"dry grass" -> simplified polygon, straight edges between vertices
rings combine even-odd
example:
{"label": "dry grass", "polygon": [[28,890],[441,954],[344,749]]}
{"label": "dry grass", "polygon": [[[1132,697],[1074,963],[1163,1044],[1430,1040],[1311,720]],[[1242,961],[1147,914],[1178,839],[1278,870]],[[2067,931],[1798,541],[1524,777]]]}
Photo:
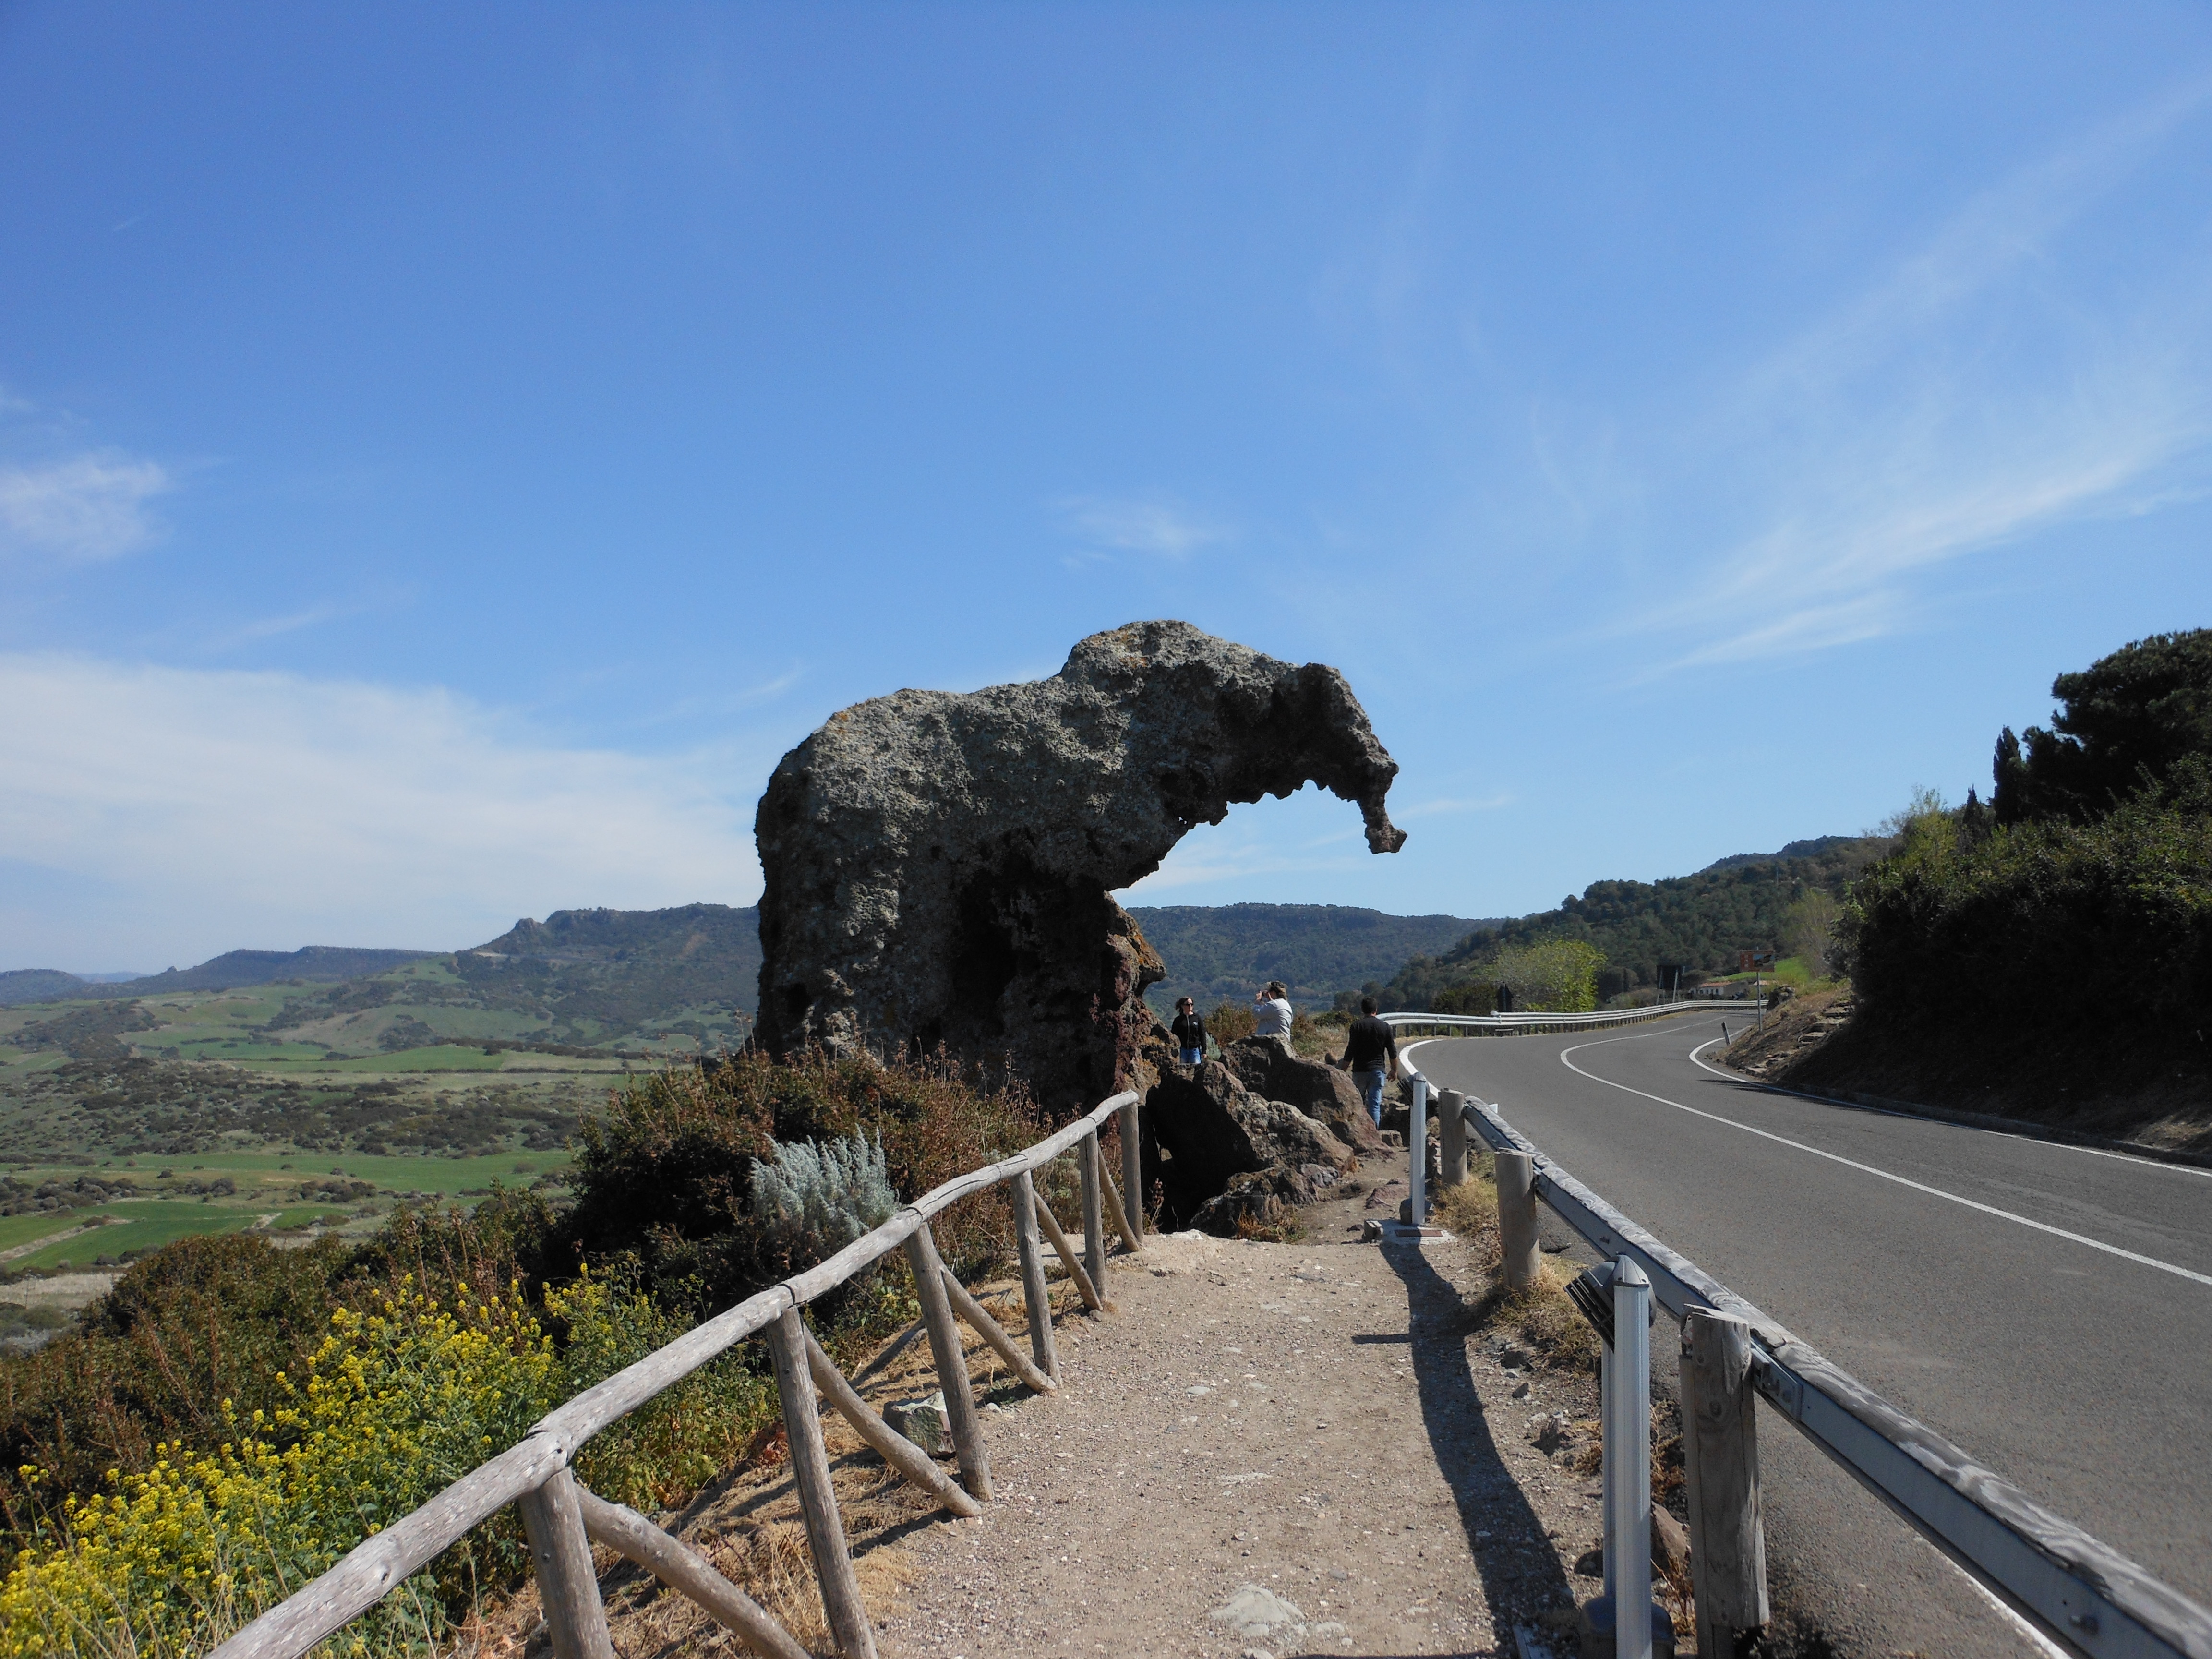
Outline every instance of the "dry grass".
{"label": "dry grass", "polygon": [[1566,1297],[1565,1288],[1579,1269],[1554,1257],[1545,1256],[1538,1284],[1524,1291],[1510,1292],[1503,1283],[1494,1164],[1487,1154],[1469,1150],[1469,1180],[1445,1190],[1437,1206],[1439,1218],[1447,1227],[1471,1243],[1489,1283],[1468,1310],[1477,1327],[1503,1327],[1520,1338],[1544,1370],[1595,1376],[1601,1347],[1597,1335]]}

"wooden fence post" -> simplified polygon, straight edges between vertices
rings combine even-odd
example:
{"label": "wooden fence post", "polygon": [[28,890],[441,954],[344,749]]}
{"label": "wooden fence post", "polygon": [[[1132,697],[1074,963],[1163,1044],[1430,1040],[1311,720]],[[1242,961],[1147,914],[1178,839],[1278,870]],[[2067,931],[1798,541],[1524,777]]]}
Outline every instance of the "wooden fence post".
{"label": "wooden fence post", "polygon": [[1748,1325],[1741,1318],[1693,1306],[1683,1321],[1680,1380],[1685,1419],[1684,1446],[1699,1654],[1732,1659],[1738,1633],[1763,1627],[1769,1619]]}
{"label": "wooden fence post", "polygon": [[640,1565],[687,1597],[736,1634],[750,1650],[769,1659],[811,1659],[811,1656],[758,1604],[721,1575],[704,1558],[633,1510],[600,1498],[579,1485],[576,1490],[587,1535]]}
{"label": "wooden fence post", "polygon": [[1101,1150],[1095,1128],[1078,1143],[1086,1264],[1092,1284],[1102,1303],[1111,1298],[1107,1279],[1107,1253],[1100,1177],[1103,1169]]}
{"label": "wooden fence post", "polygon": [[1142,1249],[1141,1241],[1123,1203],[1110,1171],[1101,1159],[1099,1177],[1106,1224],[1120,1233],[1128,1251],[1134,1254]]}
{"label": "wooden fence post", "polygon": [[1035,1212],[1086,1308],[1102,1313],[1109,1309],[1093,1285],[1082,1261],[1048,1204],[1041,1195],[1036,1196]]}
{"label": "wooden fence post", "polygon": [[981,1440],[965,1355],[943,1281],[944,1267],[926,1224],[906,1240],[905,1248],[922,1305],[928,1335],[963,1484],[975,1498],[988,1503],[994,1495],[988,1459]]}
{"label": "wooden fence post", "polygon": [[1535,1285],[1540,1275],[1540,1252],[1537,1230],[1536,1201],[1533,1188],[1534,1163],[1529,1154],[1516,1151],[1498,1151],[1494,1158],[1504,1279],[1509,1291],[1522,1291]]}
{"label": "wooden fence post", "polygon": [[1448,1188],[1463,1183],[1467,1178],[1468,1162],[1467,1128],[1464,1115],[1467,1097],[1457,1090],[1443,1090],[1441,1096],[1440,1123],[1441,1164],[1440,1186]]}
{"label": "wooden fence post", "polygon": [[1052,1308],[1037,1233],[1036,1194],[1030,1174],[1025,1170],[1016,1176],[1014,1197],[1017,1246],[1029,1320],[1029,1334],[1033,1355],[1040,1369],[1057,1383],[1060,1380],[1052,1320]]}
{"label": "wooden fence post", "polygon": [[982,1513],[980,1504],[937,1468],[930,1455],[891,1428],[841,1375],[811,1332],[804,1332],[811,1375],[820,1392],[867,1443],[896,1472],[930,1494],[957,1516],[971,1517]]}
{"label": "wooden fence post", "polygon": [[1139,1134],[1139,1102],[1133,1099],[1120,1113],[1120,1125],[1125,1218],[1129,1228],[1129,1240],[1133,1249],[1141,1249],[1146,1223]]}
{"label": "wooden fence post", "polygon": [[613,1650],[572,1474],[563,1466],[539,1486],[517,1499],[548,1630],[556,1659],[615,1659]]}
{"label": "wooden fence post", "polygon": [[977,1298],[947,1268],[942,1279],[956,1316],[984,1339],[986,1344],[999,1354],[1026,1387],[1037,1393],[1057,1392],[1057,1383],[1029,1359]]}
{"label": "wooden fence post", "polygon": [[825,1611],[844,1659],[876,1659],[872,1628],[860,1592],[838,1510],[805,1348],[805,1330],[799,1311],[794,1306],[768,1328],[792,1465]]}

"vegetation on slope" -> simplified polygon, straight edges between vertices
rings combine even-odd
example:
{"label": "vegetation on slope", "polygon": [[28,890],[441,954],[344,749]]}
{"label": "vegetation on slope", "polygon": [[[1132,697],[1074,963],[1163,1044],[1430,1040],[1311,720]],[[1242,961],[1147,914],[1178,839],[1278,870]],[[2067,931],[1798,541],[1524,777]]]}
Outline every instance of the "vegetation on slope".
{"label": "vegetation on slope", "polygon": [[[204,1649],[521,1432],[544,1409],[677,1336],[694,1321],[821,1258],[838,1240],[752,1201],[751,1163],[796,1141],[862,1133],[878,1145],[902,1198],[1027,1144],[1039,1131],[1024,1094],[966,1079],[945,1065],[746,1059],[641,1079],[588,1127],[574,1210],[557,1213],[535,1195],[495,1194],[471,1216],[407,1209],[366,1244],[277,1251],[257,1237],[189,1240],[137,1263],[73,1332],[35,1354],[0,1363],[1,1498],[21,1556],[0,1591],[0,1652],[183,1653]],[[776,1404],[764,1357],[748,1346],[595,1439],[583,1455],[585,1479],[605,1496],[650,1508],[677,1504],[741,1457],[771,1421]],[[439,1560],[356,1632],[369,1651],[398,1652],[435,1638],[478,1593],[512,1579],[522,1561],[511,1526],[501,1521]],[[848,1361],[917,1310],[896,1254],[809,1312],[826,1346]],[[1010,1218],[996,1194],[957,1205],[936,1226],[945,1255],[965,1274],[996,1268],[1011,1255]]]}
{"label": "vegetation on slope", "polygon": [[1854,886],[1838,931],[1856,996],[1851,1024],[1787,1074],[1794,1081],[2052,1121],[2157,1139],[2212,1141],[2212,1055],[2204,1011],[2212,1006],[2212,629],[2142,641],[2053,684],[2063,705],[2049,734],[2031,726],[2026,744],[1999,738],[1996,812],[1973,799],[1956,811],[1926,793],[1906,815],[1901,845]]}
{"label": "vegetation on slope", "polygon": [[1327,1007],[1340,992],[1386,978],[1410,957],[1442,951],[1470,931],[1492,924],[1446,915],[1400,916],[1351,906],[1243,903],[1218,907],[1143,907],[1130,911],[1168,969],[1168,978],[1146,994],[1154,1008],[1171,1010],[1178,998],[1188,994],[1202,1010],[1220,1002],[1248,1002],[1254,989],[1273,979],[1285,982],[1295,1006]]}
{"label": "vegetation on slope", "polygon": [[1735,855],[1693,875],[1648,883],[1628,880],[1598,881],[1555,909],[1477,929],[1435,957],[1417,957],[1405,963],[1382,992],[1389,1006],[1452,1012],[1483,1012],[1468,1005],[1484,986],[1497,983],[1499,954],[1561,940],[1581,942],[1600,951],[1603,965],[1592,989],[1601,998],[1654,984],[1661,963],[1680,963],[1698,977],[1734,970],[1741,951],[1772,949],[1788,956],[1826,953],[1829,925],[1852,878],[1890,846],[1887,838],[1876,836],[1801,842],[1775,855]]}

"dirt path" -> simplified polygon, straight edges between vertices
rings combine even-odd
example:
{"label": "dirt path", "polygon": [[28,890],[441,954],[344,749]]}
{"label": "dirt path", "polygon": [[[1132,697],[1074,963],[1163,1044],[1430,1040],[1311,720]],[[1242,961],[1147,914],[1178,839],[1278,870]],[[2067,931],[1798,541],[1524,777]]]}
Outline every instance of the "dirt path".
{"label": "dirt path", "polygon": [[1302,1211],[1309,1240],[1298,1245],[1228,1242],[1187,1235],[1156,1239],[1112,1276],[1117,1314],[1060,1328],[1066,1388],[1059,1398],[1024,1398],[984,1418],[1000,1501],[980,1520],[930,1525],[905,1541],[915,1581],[879,1619],[886,1655],[947,1659],[1041,1652],[1133,1656],[1517,1654],[1516,1627],[1551,1641],[1571,1598],[1572,1564],[1595,1543],[1601,1525],[1595,1486],[1529,1443],[1528,1419],[1554,1408],[1587,1416],[1589,1387],[1526,1376],[1501,1364],[1502,1344],[1473,1331],[1462,1302],[1481,1280],[1463,1245],[1379,1246],[1358,1243],[1362,1200],[1357,1198]]}

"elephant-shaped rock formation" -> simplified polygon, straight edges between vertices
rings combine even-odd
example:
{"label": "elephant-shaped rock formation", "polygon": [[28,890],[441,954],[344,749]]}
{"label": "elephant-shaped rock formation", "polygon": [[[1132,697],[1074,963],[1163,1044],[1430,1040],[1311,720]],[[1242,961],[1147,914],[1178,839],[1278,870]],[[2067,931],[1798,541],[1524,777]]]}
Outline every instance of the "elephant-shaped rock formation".
{"label": "elephant-shaped rock formation", "polygon": [[759,913],[763,949],[757,1040],[775,1053],[817,1042],[833,1052],[945,1049],[967,1061],[1012,1061],[1054,1118],[1152,1079],[1139,1048],[1154,1024],[1142,995],[1164,972],[1133,921],[1109,896],[1148,874],[1194,825],[1220,822],[1231,804],[1289,795],[1310,781],[1360,806],[1370,851],[1395,852],[1405,840],[1388,817],[1384,797],[1397,770],[1341,674],[1322,664],[1291,665],[1171,621],[1134,623],[1082,640],[1054,677],[963,694],[904,690],[842,710],[781,760],[758,807],[756,831],[766,884]]}

